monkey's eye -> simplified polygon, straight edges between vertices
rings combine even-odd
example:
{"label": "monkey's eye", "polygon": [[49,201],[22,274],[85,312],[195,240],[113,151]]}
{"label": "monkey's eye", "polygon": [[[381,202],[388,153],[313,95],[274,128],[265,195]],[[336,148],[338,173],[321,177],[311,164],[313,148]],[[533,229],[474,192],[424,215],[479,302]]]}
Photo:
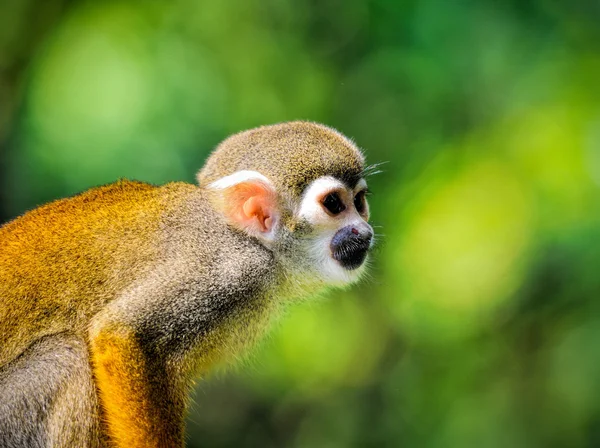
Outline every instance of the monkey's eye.
{"label": "monkey's eye", "polygon": [[365,199],[366,191],[362,190],[355,195],[354,200],[354,205],[358,213],[364,213],[366,207],[366,203]]}
{"label": "monkey's eye", "polygon": [[340,213],[345,210],[345,206],[339,197],[338,193],[333,192],[328,194],[323,200],[322,203],[323,205],[331,214],[336,215]]}

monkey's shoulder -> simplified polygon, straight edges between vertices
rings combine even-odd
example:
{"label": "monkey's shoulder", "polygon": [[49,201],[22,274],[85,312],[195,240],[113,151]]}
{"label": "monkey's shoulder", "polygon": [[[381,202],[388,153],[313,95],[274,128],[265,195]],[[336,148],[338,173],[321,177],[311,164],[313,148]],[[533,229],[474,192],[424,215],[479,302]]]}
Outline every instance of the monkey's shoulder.
{"label": "monkey's shoulder", "polygon": [[111,218],[113,221],[135,209],[146,208],[160,208],[164,203],[164,198],[171,199],[176,196],[184,196],[197,189],[194,185],[181,182],[175,182],[159,186],[143,182],[123,179],[116,182],[100,186],[94,187],[74,195],[52,201],[29,211],[0,227],[4,231],[14,230],[16,228],[37,222],[47,224],[57,220],[66,219],[76,219],[98,211],[115,211]]}
{"label": "monkey's shoulder", "polygon": [[132,202],[138,201],[142,197],[146,197],[157,187],[143,182],[121,180],[114,183],[92,188],[72,196],[55,200],[40,206],[27,212],[2,226],[1,230],[6,233],[17,231],[22,228],[28,228],[37,224],[46,225],[56,221],[62,221],[66,218],[75,219],[88,212],[112,206],[117,207],[127,201]]}
{"label": "monkey's shoulder", "polygon": [[3,274],[17,280],[27,273],[32,277],[41,278],[46,271],[54,277],[48,279],[49,284],[57,283],[57,275],[61,278],[81,269],[91,268],[94,273],[102,266],[111,267],[117,259],[124,263],[132,257],[144,253],[148,256],[154,245],[162,217],[166,214],[171,202],[177,202],[176,198],[184,198],[198,188],[184,183],[170,184],[160,187],[140,182],[128,181],[120,181],[111,184],[93,188],[71,197],[56,200],[32,210],[0,227],[0,264]]}
{"label": "monkey's shoulder", "polygon": [[123,179],[119,179],[118,181],[100,186],[90,188],[80,193],[74,195],[65,199],[68,201],[83,203],[100,202],[106,203],[125,198],[135,197],[146,194],[161,187],[150,183],[133,180]]}

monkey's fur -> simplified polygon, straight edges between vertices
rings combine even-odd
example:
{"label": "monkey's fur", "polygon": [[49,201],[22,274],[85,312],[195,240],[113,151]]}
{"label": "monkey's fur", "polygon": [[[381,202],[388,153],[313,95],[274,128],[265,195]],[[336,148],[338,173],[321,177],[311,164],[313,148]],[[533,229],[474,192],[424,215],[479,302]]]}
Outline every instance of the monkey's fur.
{"label": "monkey's fur", "polygon": [[[187,395],[193,379],[204,374],[215,363],[254,343],[284,301],[310,294],[328,285],[317,274],[306,253],[304,240],[315,231],[310,222],[295,215],[303,191],[315,179],[329,174],[354,188],[364,169],[364,157],[351,141],[328,127],[308,122],[292,122],[245,131],[228,138],[215,150],[198,176],[200,186],[173,182],[160,187],[138,182],[121,181],[39,207],[0,228],[0,447],[78,447],[121,446],[129,448],[182,446]],[[228,222],[221,196],[209,188],[212,182],[241,170],[253,170],[265,175],[275,188],[278,213],[277,237],[269,244]]]}

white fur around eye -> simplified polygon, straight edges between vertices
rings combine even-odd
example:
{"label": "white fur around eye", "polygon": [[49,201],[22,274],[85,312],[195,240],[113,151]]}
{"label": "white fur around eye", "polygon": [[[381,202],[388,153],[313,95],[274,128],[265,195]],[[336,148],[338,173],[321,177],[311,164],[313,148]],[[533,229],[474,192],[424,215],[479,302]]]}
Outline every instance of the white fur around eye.
{"label": "white fur around eye", "polygon": [[298,215],[313,224],[318,222],[327,216],[322,207],[318,199],[326,193],[332,190],[346,188],[344,184],[341,181],[330,176],[324,176],[313,181],[305,190],[301,200]]}
{"label": "white fur around eye", "polygon": [[361,191],[367,187],[367,183],[364,178],[363,180],[362,177],[358,182],[354,189],[355,192]]}
{"label": "white fur around eye", "polygon": [[[347,186],[341,181],[330,176],[324,176],[313,181],[306,189],[302,197],[299,208],[298,216],[305,219],[313,225],[323,224],[317,234],[306,241],[306,248],[310,257],[315,263],[318,277],[327,285],[338,286],[348,285],[358,280],[365,271],[365,265],[353,270],[347,270],[331,257],[330,245],[332,238],[341,226],[351,223],[357,216],[348,215],[346,222],[333,218],[325,212],[320,200],[325,194],[333,190],[347,190]],[[366,183],[362,179],[356,186],[355,191],[366,188]]]}

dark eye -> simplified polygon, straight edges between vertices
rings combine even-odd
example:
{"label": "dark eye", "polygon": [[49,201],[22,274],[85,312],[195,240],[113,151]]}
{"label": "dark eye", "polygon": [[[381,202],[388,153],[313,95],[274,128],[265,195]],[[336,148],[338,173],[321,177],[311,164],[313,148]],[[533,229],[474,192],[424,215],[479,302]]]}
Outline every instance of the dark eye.
{"label": "dark eye", "polygon": [[366,192],[363,190],[356,194],[354,198],[354,205],[358,213],[364,213],[365,209],[365,196]]}
{"label": "dark eye", "polygon": [[334,215],[336,215],[345,210],[345,206],[341,200],[338,194],[334,192],[327,195],[322,201],[323,205],[328,211]]}

